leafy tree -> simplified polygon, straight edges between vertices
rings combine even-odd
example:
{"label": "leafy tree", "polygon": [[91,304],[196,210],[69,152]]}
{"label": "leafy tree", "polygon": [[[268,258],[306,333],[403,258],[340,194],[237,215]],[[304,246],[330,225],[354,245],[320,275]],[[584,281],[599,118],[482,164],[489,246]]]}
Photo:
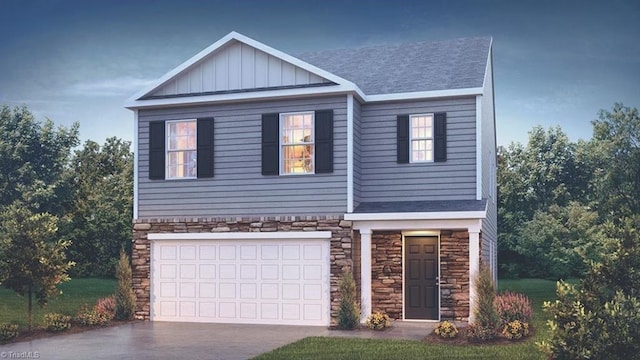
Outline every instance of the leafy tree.
{"label": "leafy tree", "polygon": [[130,143],[117,138],[112,137],[107,139],[102,147],[93,141],[87,141],[82,149],[76,151],[71,164],[72,182],[75,192],[72,211],[70,215],[71,221],[67,230],[73,243],[69,250],[69,255],[78,265],[74,270],[75,274],[83,276],[113,276],[120,249],[124,248],[129,253],[131,244],[131,232],[133,180],[133,155],[130,149]]}
{"label": "leafy tree", "polygon": [[0,106],[0,165],[0,209],[9,205],[18,200],[22,201],[37,213],[50,213],[60,217],[71,207],[72,191],[72,184],[68,181],[66,169],[71,149],[78,144],[78,123],[74,124],[70,129],[63,127],[55,128],[51,119],[41,123],[36,121],[30,111],[25,107],[17,107],[12,110],[7,106]]}
{"label": "leafy tree", "polygon": [[598,214],[588,207],[572,201],[568,206],[551,205],[547,211],[537,211],[532,219],[523,225],[521,232],[521,240],[515,250],[526,260],[522,263],[528,270],[528,276],[557,279],[583,276],[589,261],[596,261],[600,259],[603,248],[603,235],[598,222]]}
{"label": "leafy tree", "polygon": [[640,118],[637,109],[626,107],[620,103],[616,103],[611,111],[600,110],[599,119],[592,122],[594,130],[590,151],[594,154],[596,166],[596,173],[593,179],[598,198],[600,215],[604,218],[620,219],[633,214],[640,214]]}
{"label": "leafy tree", "polygon": [[11,289],[21,296],[27,296],[28,302],[28,317],[29,331],[31,331],[32,321],[32,301],[34,294],[40,306],[46,305],[48,298],[58,294],[57,284],[69,280],[67,272],[74,262],[67,261],[64,250],[69,246],[69,242],[57,238],[57,217],[48,213],[34,213],[26,206],[19,202],[14,202],[1,215],[2,227],[0,246],[2,251],[0,282],[5,288]]}
{"label": "leafy tree", "polygon": [[116,271],[117,284],[115,296],[116,305],[115,308],[115,318],[118,320],[129,320],[133,319],[135,312],[136,298],[133,290],[132,277],[132,271],[129,258],[123,249],[121,251],[119,260],[117,264]]}
{"label": "leafy tree", "polygon": [[512,274],[529,270],[521,265],[525,259],[518,250],[523,234],[522,230],[526,223],[534,218],[537,211],[544,211],[554,204],[564,206],[574,199],[583,199],[585,185],[588,181],[588,170],[580,167],[575,156],[575,144],[571,143],[559,126],[545,130],[538,126],[529,131],[529,139],[526,146],[514,142],[506,148],[502,147],[498,148],[498,182],[499,194],[498,199],[499,245],[501,268]]}

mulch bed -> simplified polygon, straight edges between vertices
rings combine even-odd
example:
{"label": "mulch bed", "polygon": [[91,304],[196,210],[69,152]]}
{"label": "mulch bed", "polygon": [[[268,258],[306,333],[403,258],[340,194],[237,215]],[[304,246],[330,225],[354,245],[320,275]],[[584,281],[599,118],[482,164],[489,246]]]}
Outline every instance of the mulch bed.
{"label": "mulch bed", "polygon": [[31,341],[37,339],[46,338],[60,335],[80,333],[83,332],[97,329],[122,325],[135,322],[136,320],[121,321],[111,320],[108,325],[100,326],[87,326],[73,322],[70,328],[64,331],[56,332],[51,332],[47,331],[42,327],[32,327],[31,335],[27,329],[23,329],[17,337],[7,341],[0,341],[0,345],[12,343]]}
{"label": "mulch bed", "polygon": [[454,338],[444,338],[432,332],[423,339],[423,342],[435,344],[441,344],[462,346],[477,345],[508,345],[526,341],[532,337],[535,333],[535,329],[532,327],[529,328],[530,332],[528,336],[520,339],[510,340],[500,335],[491,341],[479,342],[470,342],[466,336],[467,327],[457,329],[459,330],[458,336]]}

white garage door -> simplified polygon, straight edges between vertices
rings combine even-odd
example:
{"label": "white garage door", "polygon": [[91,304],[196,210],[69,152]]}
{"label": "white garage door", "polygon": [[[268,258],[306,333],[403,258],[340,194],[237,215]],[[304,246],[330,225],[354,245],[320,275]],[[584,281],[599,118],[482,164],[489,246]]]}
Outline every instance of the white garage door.
{"label": "white garage door", "polygon": [[267,239],[263,240],[164,240],[152,241],[151,288],[151,320],[170,321],[271,324],[329,325],[329,240],[309,239],[302,240],[288,239]]}

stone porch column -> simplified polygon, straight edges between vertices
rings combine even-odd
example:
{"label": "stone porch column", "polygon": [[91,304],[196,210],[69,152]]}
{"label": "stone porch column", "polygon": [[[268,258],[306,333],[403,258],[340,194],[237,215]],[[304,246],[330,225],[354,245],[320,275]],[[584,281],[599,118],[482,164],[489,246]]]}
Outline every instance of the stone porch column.
{"label": "stone porch column", "polygon": [[361,322],[364,323],[367,318],[371,313],[371,275],[372,269],[371,239],[372,229],[360,229],[361,253],[361,308]]}
{"label": "stone porch column", "polygon": [[469,323],[473,323],[475,319],[473,314],[476,302],[475,284],[477,276],[479,272],[480,258],[480,228],[468,228],[469,236]]}

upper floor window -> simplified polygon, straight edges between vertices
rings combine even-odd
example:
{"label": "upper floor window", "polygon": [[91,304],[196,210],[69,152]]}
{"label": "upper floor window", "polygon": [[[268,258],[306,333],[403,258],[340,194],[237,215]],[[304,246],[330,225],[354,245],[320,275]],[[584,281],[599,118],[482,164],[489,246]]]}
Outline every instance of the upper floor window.
{"label": "upper floor window", "polygon": [[302,113],[284,113],[280,114],[281,151],[280,152],[280,174],[314,174],[314,153],[315,149],[314,118],[314,112],[304,112]]}
{"label": "upper floor window", "polygon": [[197,175],[197,120],[182,120],[180,121],[166,121],[167,131],[167,179],[184,178],[195,178]]}
{"label": "upper floor window", "polygon": [[425,114],[421,115],[410,115],[410,146],[411,162],[432,162],[434,159],[434,133],[433,114]]}

